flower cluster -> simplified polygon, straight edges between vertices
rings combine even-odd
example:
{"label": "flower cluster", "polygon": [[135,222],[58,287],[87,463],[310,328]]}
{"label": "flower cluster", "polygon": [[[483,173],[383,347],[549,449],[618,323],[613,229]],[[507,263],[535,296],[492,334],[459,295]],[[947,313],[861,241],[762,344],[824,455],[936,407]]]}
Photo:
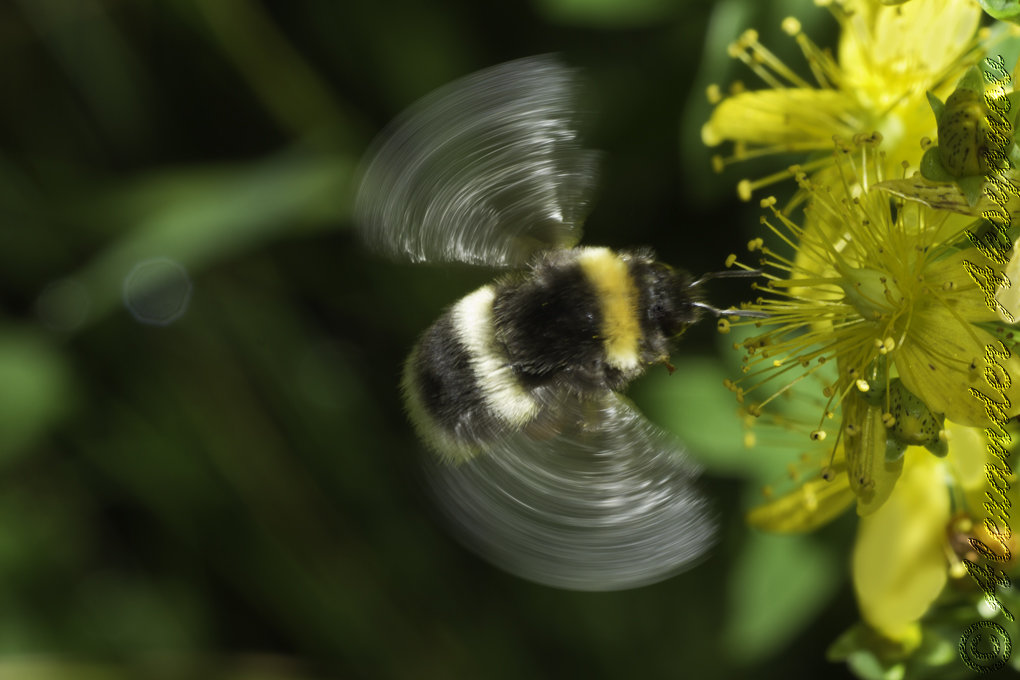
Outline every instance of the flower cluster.
{"label": "flower cluster", "polygon": [[[936,136],[937,127],[928,107],[927,92],[946,98],[958,80],[981,57],[982,49],[978,27],[981,11],[973,2],[958,0],[912,0],[904,6],[888,7],[878,0],[845,0],[829,5],[841,26],[837,58],[811,41],[795,18],[785,19],[783,29],[797,40],[816,83],[803,79],[759,42],[757,32],[748,30],[732,45],[729,52],[748,65],[770,88],[750,92],[738,83],[725,98],[718,87],[709,88],[709,99],[717,104],[710,119],[702,128],[702,140],[710,146],[733,142],[733,155],[714,159],[718,170],[727,164],[762,155],[807,151],[824,153],[804,168],[813,172],[826,168],[834,136],[845,140],[879,131],[889,164],[905,162],[915,167],[920,160],[919,138]],[[789,175],[781,172],[766,178],[739,182],[738,191],[746,201],[755,190]]]}
{"label": "flower cluster", "polygon": [[999,595],[1016,565],[1014,533],[1020,524],[1008,509],[1020,502],[1010,457],[1020,402],[1020,348],[1009,326],[1020,307],[1020,258],[1012,216],[1020,207],[1014,131],[1020,96],[993,87],[990,30],[979,29],[980,7],[968,0],[911,0],[900,4],[869,0],[828,2],[842,29],[836,58],[809,40],[793,18],[782,24],[801,46],[816,83],[799,78],[747,31],[730,50],[770,86],[754,92],[738,87],[726,98],[709,91],[717,106],[702,132],[706,144],[733,143],[733,156],[717,159],[718,170],[737,160],[770,153],[809,152],[803,163],[757,181],[743,180],[737,187],[742,197],[783,177],[795,179],[797,199],[782,209],[773,196],[762,200],[764,235],[751,241],[747,260],[732,255],[727,265],[762,271],[758,298],[743,306],[768,316],[733,321],[749,332],[735,347],[744,353],[743,375],[726,383],[754,421],[774,421],[790,397],[809,395],[816,413],[803,434],[828,455],[792,492],[772,498],[749,514],[751,525],[772,531],[808,531],[855,505],[859,519],[851,572],[864,626],[837,643],[832,654],[843,659],[866,650],[900,677],[932,631],[933,611],[963,601],[978,617],[977,603],[1012,623],[1012,613]]}

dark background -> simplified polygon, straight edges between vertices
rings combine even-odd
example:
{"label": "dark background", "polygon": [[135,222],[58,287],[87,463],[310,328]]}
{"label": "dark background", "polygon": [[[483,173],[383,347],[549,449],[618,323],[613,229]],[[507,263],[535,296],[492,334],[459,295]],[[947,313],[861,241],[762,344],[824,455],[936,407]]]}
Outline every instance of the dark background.
{"label": "dark background", "polygon": [[[572,593],[536,586],[499,572],[460,548],[445,534],[417,480],[420,449],[403,417],[396,387],[400,366],[415,337],[449,304],[492,276],[492,272],[386,263],[361,249],[349,225],[353,170],[371,137],[414,99],[461,75],[513,58],[552,51],[585,70],[594,118],[587,137],[605,153],[604,173],[585,241],[610,246],[653,245],[662,259],[698,272],[717,270],[757,232],[759,207],[736,201],[736,180],[773,171],[776,160],[715,175],[698,131],[710,112],[704,88],[753,76],[725,54],[726,43],[754,25],[774,50],[804,71],[792,41],[777,30],[782,17],[795,12],[818,43],[832,44],[836,23],[809,1],[543,0],[525,2],[297,0],[20,0],[0,7],[0,504],[0,677],[56,677],[406,678],[645,677],[739,678],[840,677],[846,670],[825,661],[826,647],[858,617],[846,579],[852,520],[805,538],[758,536],[742,525],[752,461],[706,462],[721,522],[720,547],[695,570],[654,586],[618,593]],[[643,379],[631,393],[659,423],[682,432],[698,420],[684,404],[706,403],[733,415],[712,323],[688,333],[678,376]],[[170,267],[178,283],[133,300],[172,324],[140,323],[124,304],[124,280],[139,265]],[[746,293],[746,283],[712,284],[713,299],[725,306]],[[718,370],[705,382],[687,371]],[[702,382],[723,393],[702,397]]]}

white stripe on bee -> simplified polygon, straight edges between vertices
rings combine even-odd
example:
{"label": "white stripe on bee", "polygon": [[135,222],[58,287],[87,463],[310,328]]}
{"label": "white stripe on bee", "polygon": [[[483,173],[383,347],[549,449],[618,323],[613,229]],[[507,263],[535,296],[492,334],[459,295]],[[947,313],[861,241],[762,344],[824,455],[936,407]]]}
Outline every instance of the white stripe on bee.
{"label": "white stripe on bee", "polygon": [[476,447],[449,433],[448,429],[439,425],[431,415],[422,398],[422,387],[417,378],[417,368],[419,364],[419,346],[415,346],[405,363],[402,381],[402,389],[409,417],[418,435],[425,444],[445,460],[459,463],[471,459],[477,452]]}
{"label": "white stripe on bee", "polygon": [[638,293],[627,264],[619,255],[607,248],[590,247],[582,249],[578,256],[578,261],[589,281],[596,291],[602,316],[602,334],[607,364],[624,371],[633,371],[639,367],[639,344],[641,337],[641,330],[638,318]]}
{"label": "white stripe on bee", "polygon": [[520,384],[496,342],[493,318],[493,304],[496,290],[491,286],[485,286],[468,295],[456,303],[452,311],[453,325],[458,338],[468,351],[475,379],[488,407],[502,420],[513,427],[523,427],[538,414],[539,405],[527,390]]}

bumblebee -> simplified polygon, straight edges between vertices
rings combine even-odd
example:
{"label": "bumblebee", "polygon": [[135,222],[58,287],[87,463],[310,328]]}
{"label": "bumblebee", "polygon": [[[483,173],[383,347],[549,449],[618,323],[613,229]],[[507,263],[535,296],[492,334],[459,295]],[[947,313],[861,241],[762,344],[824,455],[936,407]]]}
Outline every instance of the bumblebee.
{"label": "bumblebee", "polygon": [[620,251],[577,245],[597,177],[597,154],[580,146],[577,130],[578,75],[548,55],[509,62],[465,77],[424,98],[385,130],[365,157],[354,216],[367,245],[390,256],[418,262],[461,262],[504,269],[506,273],[452,305],[423,335],[405,363],[402,388],[410,421],[432,455],[425,465],[432,492],[463,543],[499,567],[543,584],[579,590],[613,590],[643,585],[673,575],[703,555],[712,542],[714,523],[706,502],[695,486],[696,467],[686,456],[683,446],[648,421],[620,392],[651,365],[668,362],[670,343],[706,313],[741,314],[712,307],[701,297],[701,279],[657,261],[651,249]]}

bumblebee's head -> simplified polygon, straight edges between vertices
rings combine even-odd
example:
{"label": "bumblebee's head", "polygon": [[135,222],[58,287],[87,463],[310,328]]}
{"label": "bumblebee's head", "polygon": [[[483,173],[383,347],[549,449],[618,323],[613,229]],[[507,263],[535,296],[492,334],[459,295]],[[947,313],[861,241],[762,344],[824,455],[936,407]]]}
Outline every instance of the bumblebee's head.
{"label": "bumblebee's head", "polygon": [[660,331],[668,338],[676,337],[684,332],[687,327],[701,319],[706,311],[717,317],[726,315],[745,316],[766,316],[760,312],[732,309],[719,309],[706,302],[702,292],[704,283],[713,278],[757,277],[761,273],[755,270],[729,270],[706,274],[696,280],[685,271],[660,262],[650,262],[645,272],[642,299],[646,323],[653,328]]}
{"label": "bumblebee's head", "polygon": [[643,293],[645,297],[643,308],[648,325],[660,331],[668,338],[682,334],[688,326],[698,321],[703,314],[703,310],[700,287],[693,277],[683,270],[675,269],[663,263],[653,262],[648,266]]}

